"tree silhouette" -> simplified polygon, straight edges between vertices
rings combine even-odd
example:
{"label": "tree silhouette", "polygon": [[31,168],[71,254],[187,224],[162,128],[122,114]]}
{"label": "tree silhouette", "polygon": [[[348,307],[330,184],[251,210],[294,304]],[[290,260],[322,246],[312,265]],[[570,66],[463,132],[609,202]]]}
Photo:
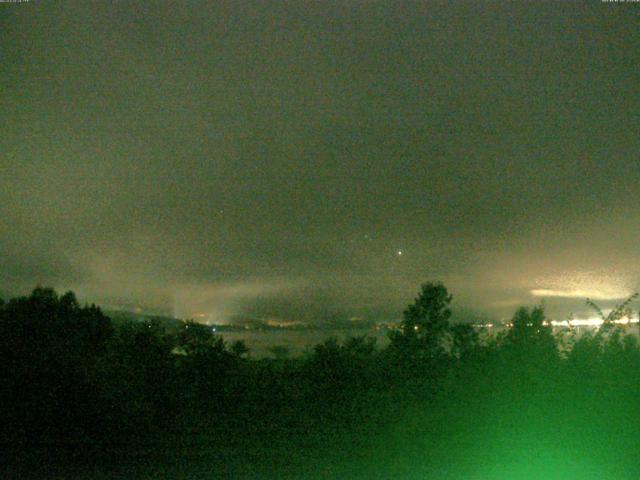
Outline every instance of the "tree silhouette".
{"label": "tree silhouette", "polygon": [[281,360],[287,359],[290,356],[291,352],[290,348],[285,345],[276,345],[274,346],[269,348],[269,351],[276,359]]}
{"label": "tree silhouette", "polygon": [[636,292],[630,296],[621,303],[615,306],[606,316],[603,311],[593,300],[589,299],[586,300],[587,305],[594,309],[603,322],[603,330],[606,330],[610,327],[617,321],[623,318],[631,319],[633,312],[629,305],[640,295]]}
{"label": "tree silhouette", "polygon": [[539,360],[557,357],[557,346],[550,323],[546,321],[546,317],[542,306],[537,306],[530,310],[528,307],[522,307],[517,310],[512,319],[512,325],[504,339],[505,346],[510,354],[525,358],[528,363],[535,363]]}
{"label": "tree silhouette", "polygon": [[444,343],[445,337],[449,328],[449,319],[451,315],[450,305],[452,297],[442,283],[430,283],[424,283],[418,297],[404,311],[400,331],[392,332],[390,337],[392,347],[398,351],[408,355],[431,359],[441,357],[445,354]]}
{"label": "tree silhouette", "polygon": [[345,340],[342,348],[348,356],[356,358],[365,358],[370,356],[375,352],[376,346],[376,338],[372,337],[367,337],[365,334],[360,336],[354,336],[350,337]]}
{"label": "tree silhouette", "polygon": [[454,357],[462,359],[466,358],[473,353],[479,344],[479,337],[478,333],[471,324],[456,323],[450,327],[451,341],[451,352]]}
{"label": "tree silhouette", "polygon": [[184,323],[177,336],[177,347],[188,355],[205,355],[213,352],[220,354],[225,353],[225,346],[223,338],[213,333],[211,327],[190,320]]}
{"label": "tree silhouette", "polygon": [[231,352],[238,357],[242,357],[249,354],[250,350],[246,344],[243,340],[236,340],[231,344],[230,349]]}
{"label": "tree silhouette", "polygon": [[3,367],[0,382],[6,387],[0,396],[2,414],[7,422],[3,428],[35,438],[47,431],[49,435],[63,437],[77,437],[87,433],[95,423],[96,392],[91,375],[97,361],[112,335],[110,320],[94,305],[81,307],[73,293],[68,292],[60,297],[52,288],[36,287],[29,296],[12,299],[0,309],[0,363]]}

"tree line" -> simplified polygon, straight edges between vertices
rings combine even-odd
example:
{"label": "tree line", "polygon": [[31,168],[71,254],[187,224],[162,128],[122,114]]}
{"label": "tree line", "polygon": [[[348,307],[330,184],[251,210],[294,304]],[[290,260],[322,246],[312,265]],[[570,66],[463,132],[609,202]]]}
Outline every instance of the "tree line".
{"label": "tree line", "polygon": [[[382,432],[401,431],[410,411],[428,437],[434,423],[464,430],[472,428],[487,411],[496,418],[495,408],[505,416],[521,417],[527,408],[536,413],[530,421],[579,428],[585,420],[576,416],[569,404],[612,426],[622,422],[615,405],[622,405],[635,423],[640,417],[640,348],[637,338],[615,324],[615,315],[603,316],[604,324],[596,333],[555,335],[541,307],[517,309],[511,321],[512,326],[496,336],[483,336],[470,324],[450,323],[452,296],[442,283],[426,283],[404,312],[400,328],[390,334],[390,345],[380,349],[371,337],[359,336],[340,341],[333,337],[315,346],[309,354],[297,357],[252,358],[244,342],[229,344],[205,325],[186,321],[177,332],[166,332],[157,321],[113,323],[96,305],[80,305],[72,291],[59,296],[53,289],[38,287],[29,295],[0,302],[0,440],[5,443],[25,445],[46,443],[120,446],[144,442],[199,441],[210,444],[336,437],[336,432],[370,438]],[[628,301],[614,312],[630,314]]]}

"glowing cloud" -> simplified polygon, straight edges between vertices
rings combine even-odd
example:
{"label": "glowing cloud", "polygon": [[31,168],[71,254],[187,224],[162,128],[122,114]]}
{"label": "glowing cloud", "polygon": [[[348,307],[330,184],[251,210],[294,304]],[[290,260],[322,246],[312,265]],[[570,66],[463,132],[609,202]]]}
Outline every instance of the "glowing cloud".
{"label": "glowing cloud", "polygon": [[631,292],[617,290],[601,290],[575,289],[571,290],[555,289],[533,289],[530,291],[533,296],[540,297],[550,297],[573,298],[587,298],[599,300],[614,300],[626,298],[631,295]]}

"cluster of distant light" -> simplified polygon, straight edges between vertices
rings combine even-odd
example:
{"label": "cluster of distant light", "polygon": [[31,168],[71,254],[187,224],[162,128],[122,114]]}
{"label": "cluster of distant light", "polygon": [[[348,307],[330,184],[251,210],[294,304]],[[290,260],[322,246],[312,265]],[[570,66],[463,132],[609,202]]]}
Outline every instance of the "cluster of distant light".
{"label": "cluster of distant light", "polygon": [[[558,320],[544,321],[543,325],[547,326],[551,325],[553,327],[582,327],[580,326],[598,327],[603,325],[604,320],[600,318],[595,317],[593,318],[584,319]],[[636,318],[623,317],[623,318],[611,321],[611,323],[622,325],[640,323],[640,319]],[[489,323],[485,324],[477,324],[473,327],[480,328],[493,328],[495,324]],[[508,327],[512,327],[513,323],[505,323],[504,326]],[[534,324],[529,324],[527,325],[531,326]]]}
{"label": "cluster of distant light", "polygon": [[[553,320],[550,322],[552,326],[557,327],[565,327],[569,326],[573,327],[582,326],[600,326],[604,323],[603,319],[595,317],[596,318],[583,319],[579,319],[565,320],[561,321]],[[637,318],[633,318],[625,317],[620,319],[612,321],[612,323],[623,325],[634,323],[639,323],[640,320]]]}

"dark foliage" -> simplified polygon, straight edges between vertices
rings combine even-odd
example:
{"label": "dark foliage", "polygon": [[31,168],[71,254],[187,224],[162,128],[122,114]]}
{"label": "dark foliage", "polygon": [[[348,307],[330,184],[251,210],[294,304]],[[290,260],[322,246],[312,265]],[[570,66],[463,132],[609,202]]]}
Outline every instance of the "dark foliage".
{"label": "dark foliage", "polygon": [[[31,295],[0,303],[0,414],[2,442],[27,451],[37,445],[95,445],[93,461],[100,456],[95,452],[135,451],[135,459],[166,447],[180,451],[218,451],[221,459],[210,462],[221,472],[244,465],[271,465],[274,470],[257,476],[279,478],[278,469],[292,462],[291,451],[304,451],[325,468],[347,468],[346,458],[359,452],[368,458],[389,459],[388,463],[375,462],[375,477],[402,478],[414,464],[424,465],[425,476],[453,464],[464,471],[465,449],[488,459],[507,437],[512,449],[530,448],[532,436],[580,450],[579,437],[598,443],[609,434],[616,442],[640,434],[640,349],[637,338],[613,323],[594,333],[565,332],[562,351],[541,307],[518,309],[504,334],[483,338],[471,324],[449,324],[451,296],[441,283],[427,283],[405,312],[401,328],[392,334],[390,346],[381,350],[370,337],[331,338],[319,344],[306,356],[292,357],[285,346],[272,348],[272,358],[252,358],[244,341],[229,346],[207,326],[187,321],[178,331],[166,332],[159,322],[123,322],[115,328],[96,306],[80,306],[72,292],[59,296],[52,289],[36,288]],[[353,478],[349,473],[322,470],[329,477]],[[628,301],[619,310],[630,316]],[[368,467],[360,466],[364,477]]]}

